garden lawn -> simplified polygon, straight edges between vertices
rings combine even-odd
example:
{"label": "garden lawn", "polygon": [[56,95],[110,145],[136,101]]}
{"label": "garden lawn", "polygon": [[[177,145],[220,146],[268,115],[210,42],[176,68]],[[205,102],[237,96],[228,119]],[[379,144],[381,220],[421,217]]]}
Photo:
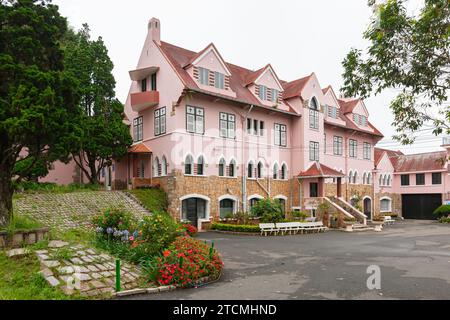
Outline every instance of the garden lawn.
{"label": "garden lawn", "polygon": [[17,258],[7,258],[5,251],[0,251],[0,300],[56,300],[83,299],[78,296],[67,296],[59,289],[51,287],[45,279],[45,278],[38,273],[40,270],[40,264],[34,253],[30,253],[28,256]]}
{"label": "garden lawn", "polygon": [[135,189],[128,191],[138,199],[145,208],[151,212],[167,212],[167,194],[161,189]]}

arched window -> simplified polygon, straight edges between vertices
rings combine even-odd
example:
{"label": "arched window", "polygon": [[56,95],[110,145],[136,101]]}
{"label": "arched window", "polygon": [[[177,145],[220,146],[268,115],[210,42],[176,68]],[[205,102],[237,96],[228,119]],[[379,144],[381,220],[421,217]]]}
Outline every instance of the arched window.
{"label": "arched window", "polygon": [[251,198],[249,202],[250,206],[250,210],[252,210],[252,208],[262,199],[255,197],[253,198]]}
{"label": "arched window", "polygon": [[201,156],[198,158],[197,167],[197,175],[204,175],[204,161],[205,163],[203,156]]}
{"label": "arched window", "polygon": [[229,166],[229,170],[228,174],[230,177],[234,177],[235,176],[236,168],[236,163],[234,159],[232,160],[231,161]]}
{"label": "arched window", "polygon": [[351,184],[352,182],[353,177],[353,173],[354,172],[350,171],[348,177],[348,183]]}
{"label": "arched window", "polygon": [[254,165],[252,161],[251,160],[248,164],[247,172],[248,176],[248,178],[253,178],[254,172]]}
{"label": "arched window", "polygon": [[156,156],[153,162],[153,176],[156,177],[160,176],[160,164],[158,156],[157,158]]}
{"label": "arched window", "polygon": [[273,179],[276,180],[278,179],[279,173],[279,168],[277,163],[275,163],[273,167]]}
{"label": "arched window", "polygon": [[363,173],[363,178],[362,183],[365,184],[366,184],[366,175],[367,177],[366,172]]}
{"label": "arched window", "polygon": [[372,184],[372,174],[369,172],[367,176],[367,184],[370,184],[368,185]]}
{"label": "arched window", "polygon": [[387,197],[380,199],[380,212],[384,213],[393,211],[392,210],[392,200],[390,198]]}
{"label": "arched window", "polygon": [[355,171],[353,177],[353,184],[356,184],[358,180],[356,179],[358,179],[358,175],[357,171]]}
{"label": "arched window", "polygon": [[379,185],[382,186],[383,180],[382,181],[383,177],[384,176],[380,175],[379,180]]}
{"label": "arched window", "polygon": [[319,104],[316,98],[314,97],[313,97],[310,102],[309,113],[309,127],[313,129],[318,129],[319,127]]}
{"label": "arched window", "polygon": [[185,163],[185,174],[188,175],[192,175],[193,173],[193,157],[190,155],[189,154],[186,158]]}
{"label": "arched window", "polygon": [[219,204],[220,218],[225,219],[223,218],[228,218],[229,216],[234,214],[235,201],[232,199],[222,199]]}
{"label": "arched window", "polygon": [[283,164],[281,170],[281,179],[283,180],[287,179],[287,168],[286,164]]}
{"label": "arched window", "polygon": [[258,162],[257,169],[257,178],[260,179],[262,178],[263,174],[263,166],[262,162]]}
{"label": "arched window", "polygon": [[161,174],[162,176],[166,176],[167,174],[167,161],[165,156],[162,157],[161,168]]}
{"label": "arched window", "polygon": [[220,162],[219,163],[219,175],[220,177],[224,177],[225,176],[225,172],[226,164],[225,159],[221,158]]}
{"label": "arched window", "polygon": [[387,177],[387,186],[390,186],[391,184],[391,177],[389,174]]}
{"label": "arched window", "polygon": [[382,182],[385,187],[387,184],[387,175],[384,175],[383,178],[383,182]]}

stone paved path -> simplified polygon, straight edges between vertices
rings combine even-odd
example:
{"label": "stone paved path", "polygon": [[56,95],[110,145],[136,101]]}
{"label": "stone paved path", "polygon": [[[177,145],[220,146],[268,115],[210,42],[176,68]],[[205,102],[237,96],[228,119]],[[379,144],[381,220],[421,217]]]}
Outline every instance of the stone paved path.
{"label": "stone paved path", "polygon": [[20,198],[14,201],[14,210],[19,214],[27,215],[39,221],[48,227],[57,227],[64,230],[81,227],[86,227],[90,225],[92,217],[105,208],[112,206],[122,206],[139,217],[150,213],[144,208],[132,197],[121,191],[100,191],[98,192],[79,192],[60,194],[34,194],[24,195]]}
{"label": "stone paved path", "polygon": [[[69,243],[60,241],[51,241],[47,249],[36,251],[36,254],[41,263],[41,273],[51,286],[59,286],[66,294],[71,295],[78,291],[82,296],[100,296],[112,294],[115,290],[115,259],[111,256],[100,252],[94,249],[81,245],[70,245]],[[135,289],[139,287],[139,282],[141,271],[135,266],[122,262],[121,271],[121,285],[123,290]]]}

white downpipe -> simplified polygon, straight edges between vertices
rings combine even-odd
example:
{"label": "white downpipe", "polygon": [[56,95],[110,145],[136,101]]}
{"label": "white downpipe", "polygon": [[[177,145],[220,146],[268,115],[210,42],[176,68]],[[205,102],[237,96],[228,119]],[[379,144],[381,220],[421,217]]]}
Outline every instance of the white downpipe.
{"label": "white downpipe", "polygon": [[246,131],[246,126],[247,120],[249,115],[253,109],[254,105],[250,105],[250,108],[244,118],[243,116],[242,127],[241,155],[242,175],[242,200],[243,212],[247,212],[247,182],[246,165],[244,164],[244,160],[245,152],[244,154],[245,144],[245,138],[247,134]]}

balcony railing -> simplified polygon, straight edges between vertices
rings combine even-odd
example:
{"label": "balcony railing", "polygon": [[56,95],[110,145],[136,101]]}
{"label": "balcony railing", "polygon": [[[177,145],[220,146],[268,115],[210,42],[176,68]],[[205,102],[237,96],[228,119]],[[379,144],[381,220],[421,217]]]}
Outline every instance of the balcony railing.
{"label": "balcony railing", "polygon": [[131,106],[133,110],[133,111],[138,112],[142,111],[147,108],[155,106],[159,104],[159,92],[157,91],[143,91],[145,92],[132,93],[131,96]]}

